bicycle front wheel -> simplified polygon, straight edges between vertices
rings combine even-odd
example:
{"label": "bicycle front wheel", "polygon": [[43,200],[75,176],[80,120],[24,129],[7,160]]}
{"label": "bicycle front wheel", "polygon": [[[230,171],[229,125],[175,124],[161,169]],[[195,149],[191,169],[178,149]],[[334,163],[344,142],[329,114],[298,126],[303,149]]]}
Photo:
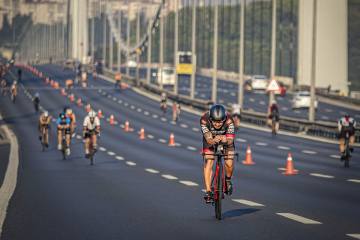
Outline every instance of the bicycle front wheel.
{"label": "bicycle front wheel", "polygon": [[217,163],[216,172],[216,187],[214,196],[215,204],[215,213],[216,219],[221,220],[222,216],[222,210],[221,206],[223,188],[222,175],[222,165],[220,161]]}

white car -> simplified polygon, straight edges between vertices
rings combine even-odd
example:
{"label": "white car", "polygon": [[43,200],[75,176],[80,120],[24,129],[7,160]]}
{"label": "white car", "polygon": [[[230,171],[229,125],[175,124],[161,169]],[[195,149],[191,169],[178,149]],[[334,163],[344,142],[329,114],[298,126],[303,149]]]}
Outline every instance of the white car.
{"label": "white car", "polygon": [[136,61],[132,60],[128,60],[127,63],[127,67],[134,68],[138,67],[137,66],[137,65]]}
{"label": "white car", "polygon": [[266,90],[268,86],[269,82],[266,76],[262,75],[253,75],[250,81],[252,90]]}
{"label": "white car", "polygon": [[161,74],[162,76],[162,83],[164,86],[167,85],[171,85],[171,86],[175,84],[175,69],[171,67],[164,67],[162,70],[162,72],[159,68],[158,70],[156,79],[156,83],[159,84],[160,84],[161,78]]}
{"label": "white car", "polygon": [[[310,108],[310,103],[311,99],[310,92],[306,91],[301,91],[296,93],[295,92],[292,102],[292,107],[293,109],[304,108]],[[318,101],[315,99],[314,105],[315,109],[316,109],[318,105]]]}

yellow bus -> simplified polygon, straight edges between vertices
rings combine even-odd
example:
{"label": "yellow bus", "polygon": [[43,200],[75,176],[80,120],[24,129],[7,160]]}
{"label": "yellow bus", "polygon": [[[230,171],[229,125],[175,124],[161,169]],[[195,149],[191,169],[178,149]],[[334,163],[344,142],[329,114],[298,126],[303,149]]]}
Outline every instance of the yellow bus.
{"label": "yellow bus", "polygon": [[177,63],[176,70],[177,74],[191,75],[193,73],[193,69],[195,69],[195,65],[193,68],[193,63],[196,64],[195,57],[195,56],[193,57],[191,52],[181,52],[181,51],[177,53]]}

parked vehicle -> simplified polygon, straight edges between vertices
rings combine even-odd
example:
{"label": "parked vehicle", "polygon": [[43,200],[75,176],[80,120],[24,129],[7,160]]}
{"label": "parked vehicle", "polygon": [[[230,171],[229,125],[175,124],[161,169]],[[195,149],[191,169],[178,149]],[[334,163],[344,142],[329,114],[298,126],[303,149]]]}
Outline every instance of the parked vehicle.
{"label": "parked vehicle", "polygon": [[269,81],[267,77],[263,75],[255,75],[251,77],[251,79],[245,82],[245,89],[249,91],[258,90],[264,91],[266,90],[269,83]]}
{"label": "parked vehicle", "polygon": [[173,86],[175,83],[175,69],[172,67],[164,67],[161,72],[161,68],[160,70],[159,68],[156,74],[156,83],[159,84],[160,84],[161,78],[161,74],[162,76],[162,82],[163,86]]}

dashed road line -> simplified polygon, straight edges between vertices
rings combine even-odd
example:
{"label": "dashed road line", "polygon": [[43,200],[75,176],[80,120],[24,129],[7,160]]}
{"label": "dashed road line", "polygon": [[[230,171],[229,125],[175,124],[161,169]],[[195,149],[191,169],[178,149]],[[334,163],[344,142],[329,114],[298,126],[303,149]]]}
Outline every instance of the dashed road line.
{"label": "dashed road line", "polygon": [[144,110],[144,115],[149,115],[149,112],[145,111]]}
{"label": "dashed road line", "polygon": [[290,148],[285,146],[279,146],[276,148],[283,150],[290,150]]}
{"label": "dashed road line", "polygon": [[111,156],[114,156],[116,154],[114,152],[108,151],[107,154]]}
{"label": "dashed road line", "polygon": [[321,174],[317,173],[310,173],[311,176],[319,177],[324,178],[329,178],[327,179],[336,178],[334,176]]}
{"label": "dashed road line", "polygon": [[283,171],[287,170],[285,169],[287,168],[278,168],[278,170]]}
{"label": "dashed road line", "polygon": [[166,174],[162,174],[164,175],[160,175],[164,178],[170,180],[177,180],[178,178],[174,176]]}
{"label": "dashed road line", "polygon": [[136,106],[132,105],[131,104],[130,109],[134,110],[132,109],[135,109],[135,107]]}
{"label": "dashed road line", "polygon": [[147,168],[144,170],[150,173],[156,174],[160,172],[159,171],[154,169],[148,168]]}
{"label": "dashed road line", "polygon": [[125,159],[121,156],[116,156],[115,158],[118,160],[123,161]]}
{"label": "dashed road line", "polygon": [[120,104],[124,101],[121,100],[119,100],[118,103]]}
{"label": "dashed road line", "polygon": [[115,97],[111,98],[114,100],[112,101],[117,101],[117,98]]}
{"label": "dashed road line", "polygon": [[162,117],[161,116],[161,121],[166,122],[168,120],[166,118]]}
{"label": "dashed road line", "polygon": [[311,219],[300,216],[295,214],[289,213],[276,213],[276,214],[292,220],[305,224],[322,224],[322,223]]}
{"label": "dashed road line", "polygon": [[256,142],[256,145],[261,146],[266,146],[269,144],[262,142]]}
{"label": "dashed road line", "polygon": [[158,139],[158,141],[162,143],[166,143],[166,140],[164,139]]}
{"label": "dashed road line", "polygon": [[82,137],[79,135],[76,136],[77,139],[81,139]]}
{"label": "dashed road line", "polygon": [[139,108],[138,107],[137,112],[141,113],[139,112],[142,112],[142,110],[143,109]]}
{"label": "dashed road line", "polygon": [[181,124],[179,125],[183,128],[188,128],[188,125],[184,124]]}
{"label": "dashed road line", "polygon": [[180,183],[185,185],[188,186],[198,186],[198,184],[194,182],[190,181],[179,181]]}
{"label": "dashed road line", "polygon": [[255,102],[255,99],[254,98],[250,98],[250,102]]}
{"label": "dashed road line", "polygon": [[192,151],[196,151],[196,148],[191,146],[187,146],[187,149]]}
{"label": "dashed road line", "polygon": [[309,150],[302,150],[303,153],[308,154],[316,154],[317,152]]}
{"label": "dashed road line", "polygon": [[360,183],[360,180],[356,179],[348,179],[347,181],[356,183]]}
{"label": "dashed road line", "polygon": [[107,148],[102,147],[99,148],[100,151],[104,151],[105,153],[106,149]]}
{"label": "dashed road line", "polygon": [[158,118],[158,115],[155,114],[151,116],[154,118]]}
{"label": "dashed road line", "polygon": [[130,161],[126,161],[126,164],[130,166],[134,166],[137,164],[134,162]]}
{"label": "dashed road line", "polygon": [[175,143],[175,146],[180,147],[181,145],[181,143]]}
{"label": "dashed road line", "polygon": [[200,131],[200,129],[193,127],[195,128],[192,128],[193,131],[198,132]]}
{"label": "dashed road line", "polygon": [[340,156],[338,155],[330,155],[331,158],[340,159]]}
{"label": "dashed road line", "polygon": [[360,239],[360,234],[347,234],[345,235],[356,239]]}
{"label": "dashed road line", "polygon": [[154,139],[154,136],[150,134],[149,134],[146,136],[150,139]]}
{"label": "dashed road line", "polygon": [[125,108],[126,107],[129,105],[126,101],[124,104]]}
{"label": "dashed road line", "polygon": [[265,206],[265,205],[251,201],[243,199],[232,199],[232,201],[245,205],[255,207]]}
{"label": "dashed road line", "polygon": [[247,142],[247,140],[241,138],[237,138],[236,141],[239,142]]}

